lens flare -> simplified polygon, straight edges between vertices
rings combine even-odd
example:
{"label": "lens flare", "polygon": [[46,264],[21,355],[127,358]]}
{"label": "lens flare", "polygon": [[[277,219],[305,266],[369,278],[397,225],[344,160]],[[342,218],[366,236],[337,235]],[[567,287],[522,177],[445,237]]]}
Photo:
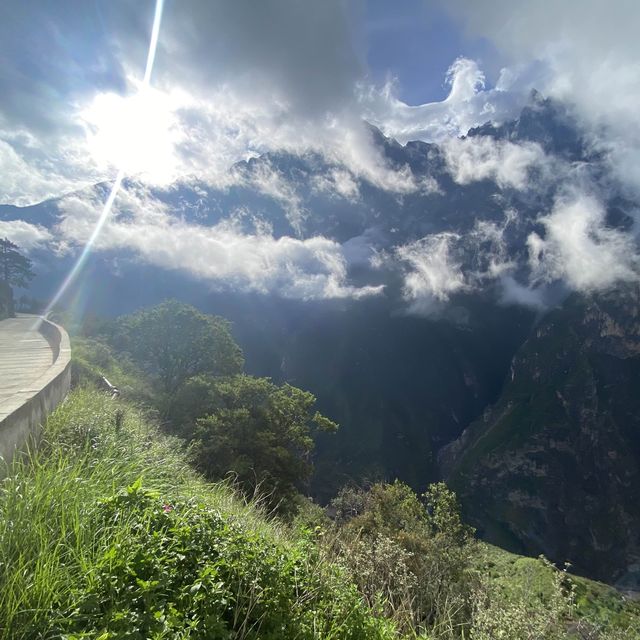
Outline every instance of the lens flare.
{"label": "lens flare", "polygon": [[[100,216],[92,233],[79,256],[56,293],[47,306],[44,312],[45,316],[49,314],[65,293],[81,271],[85,264],[89,255],[111,212],[116,197],[119,191],[125,176],[126,167],[121,167],[118,171]],[[154,64],[164,4],[164,0],[156,0],[154,16],[152,29],[143,81],[139,91],[147,92],[150,87],[151,77]]]}

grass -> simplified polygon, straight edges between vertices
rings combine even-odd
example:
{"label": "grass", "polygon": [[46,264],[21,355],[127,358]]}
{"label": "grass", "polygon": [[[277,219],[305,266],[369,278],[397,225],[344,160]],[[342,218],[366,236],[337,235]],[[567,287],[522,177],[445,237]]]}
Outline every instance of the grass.
{"label": "grass", "polygon": [[153,395],[151,387],[147,379],[135,366],[125,354],[114,355],[113,349],[99,339],[73,336],[72,341],[72,382],[76,385],[89,382],[99,387],[103,387],[102,375],[106,377],[110,382],[118,388],[124,398],[138,402],[153,404]]}
{"label": "grass", "polygon": [[322,559],[304,534],[295,535],[254,506],[241,502],[227,484],[207,484],[188,467],[179,442],[158,434],[139,410],[90,389],[78,389],[50,418],[38,452],[16,466],[2,485],[0,503],[0,637],[9,639],[46,638],[274,638],[392,638],[392,626],[366,607],[344,570]]}

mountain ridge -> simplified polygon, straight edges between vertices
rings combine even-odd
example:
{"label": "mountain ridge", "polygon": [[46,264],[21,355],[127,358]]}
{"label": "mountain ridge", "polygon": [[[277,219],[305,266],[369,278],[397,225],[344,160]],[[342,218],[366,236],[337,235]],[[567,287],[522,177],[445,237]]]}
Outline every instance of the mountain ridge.
{"label": "mountain ridge", "polygon": [[[636,362],[635,355],[606,354],[611,362],[587,362],[596,345],[605,345],[598,323],[587,322],[590,282],[582,294],[567,272],[560,271],[563,223],[555,239],[549,221],[565,203],[567,187],[587,177],[601,202],[602,216],[583,232],[595,251],[624,234],[633,235],[633,201],[611,187],[604,156],[593,150],[564,106],[535,94],[518,119],[498,125],[488,123],[455,140],[439,144],[416,141],[401,145],[373,127],[369,129],[382,160],[381,176],[361,173],[316,154],[271,153],[236,164],[229,183],[216,188],[199,181],[158,190],[128,180],[100,245],[88,260],[88,277],[81,277],[62,302],[81,313],[88,309],[111,317],[174,295],[203,309],[230,318],[247,358],[248,371],[307,388],[317,396],[321,411],[343,425],[331,442],[319,440],[315,497],[326,502],[343,482],[399,477],[419,489],[438,477],[437,455],[455,485],[472,519],[488,539],[532,553],[545,552],[554,560],[572,559],[584,573],[632,583],[637,546],[630,536],[598,553],[599,537],[584,537],[574,521],[585,515],[568,497],[562,507],[570,522],[559,516],[534,527],[516,526],[519,517],[538,522],[535,508],[511,521],[499,510],[509,504],[508,493],[534,480],[510,478],[503,494],[485,473],[487,464],[471,475],[459,471],[460,461],[473,455],[478,438],[498,423],[513,391],[511,377],[529,369],[517,359],[544,338],[536,335],[545,327],[554,346],[537,369],[555,371],[555,386],[540,397],[557,411],[564,410],[556,392],[569,399],[574,414],[552,414],[560,434],[570,424],[585,426],[574,416],[581,401],[564,393],[571,374],[556,369],[558,354],[593,381],[589,391],[603,421],[609,420],[618,457],[625,449],[619,420],[605,414],[634,406],[631,392],[611,398],[598,384],[611,376],[612,362]],[[45,228],[50,236],[31,251],[42,275],[33,287],[35,296],[49,298],[69,268],[83,236],[78,231],[89,212],[98,209],[109,185],[105,184],[27,208],[0,206],[0,223],[18,220]],[[620,284],[602,298],[624,353],[628,319],[637,313],[637,296]],[[631,516],[617,520],[619,529],[640,528],[632,503],[636,495],[623,492],[618,496]],[[613,463],[596,457],[606,470],[594,496],[618,490],[617,480],[609,478]],[[221,257],[231,265],[227,271],[207,271],[213,252],[226,243],[232,248]],[[586,549],[582,565],[572,546],[558,543],[567,532]],[[619,388],[632,389],[637,373],[632,366],[617,379]],[[535,503],[553,498],[552,484],[532,493]],[[532,442],[523,432],[516,455],[525,460]],[[532,411],[523,392],[510,412]],[[587,454],[571,463],[582,473],[590,466]],[[194,259],[177,252],[179,231]],[[585,427],[595,438],[600,422],[589,417]],[[525,424],[518,419],[505,432],[509,438]],[[495,521],[508,533],[501,538],[489,530]],[[567,490],[583,496],[584,488],[567,480]],[[390,177],[402,181],[395,192],[389,188]],[[499,458],[496,463],[510,477],[508,463]],[[245,266],[257,252],[259,268]],[[530,396],[539,384],[529,374]],[[548,428],[540,417],[533,430]],[[608,397],[609,409],[597,403]]]}

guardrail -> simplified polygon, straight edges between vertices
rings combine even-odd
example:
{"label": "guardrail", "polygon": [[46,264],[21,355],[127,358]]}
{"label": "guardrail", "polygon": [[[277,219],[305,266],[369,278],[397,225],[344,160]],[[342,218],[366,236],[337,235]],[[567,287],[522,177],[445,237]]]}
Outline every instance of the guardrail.
{"label": "guardrail", "polygon": [[[41,317],[39,321],[38,331],[48,340],[53,352],[53,363],[44,373],[25,388],[0,405],[0,459],[5,467],[12,462],[17,452],[24,452],[39,440],[42,428],[47,416],[61,403],[69,391],[71,378],[71,354],[69,336],[63,328]],[[5,475],[0,467],[0,476]]]}

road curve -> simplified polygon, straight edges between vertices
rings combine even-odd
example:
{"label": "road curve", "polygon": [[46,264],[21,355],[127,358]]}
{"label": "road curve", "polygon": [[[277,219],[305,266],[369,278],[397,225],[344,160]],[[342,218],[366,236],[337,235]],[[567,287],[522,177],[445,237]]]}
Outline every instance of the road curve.
{"label": "road curve", "polygon": [[22,316],[0,321],[0,479],[10,471],[9,467],[17,452],[24,452],[38,442],[42,428],[48,415],[65,399],[70,387],[71,367],[69,338],[63,328],[37,316]]}
{"label": "road curve", "polygon": [[48,341],[38,330],[40,319],[32,316],[23,316],[0,321],[0,407],[25,388],[29,388],[54,363],[54,353]]}

